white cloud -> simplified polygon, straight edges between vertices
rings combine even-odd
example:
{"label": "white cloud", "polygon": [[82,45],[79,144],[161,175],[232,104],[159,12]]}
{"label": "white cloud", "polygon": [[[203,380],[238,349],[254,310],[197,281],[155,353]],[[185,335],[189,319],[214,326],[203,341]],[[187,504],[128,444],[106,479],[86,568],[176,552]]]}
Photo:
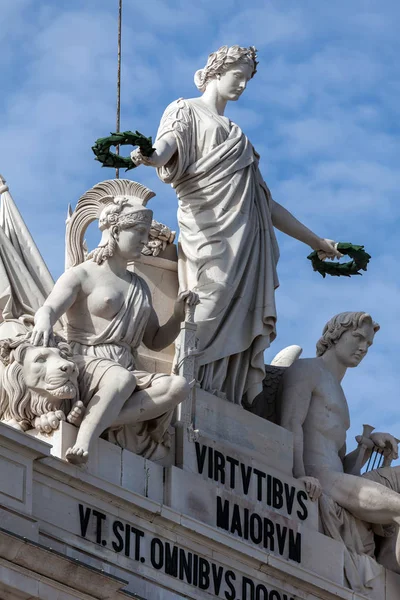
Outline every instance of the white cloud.
{"label": "white cloud", "polygon": [[253,45],[260,49],[273,43],[286,41],[290,42],[302,40],[307,36],[308,30],[307,21],[305,20],[300,7],[292,4],[291,8],[287,5],[282,9],[283,5],[278,2],[269,1],[260,3],[262,8],[254,7],[235,12],[221,27],[220,37],[224,36],[227,44],[239,44],[245,46]]}

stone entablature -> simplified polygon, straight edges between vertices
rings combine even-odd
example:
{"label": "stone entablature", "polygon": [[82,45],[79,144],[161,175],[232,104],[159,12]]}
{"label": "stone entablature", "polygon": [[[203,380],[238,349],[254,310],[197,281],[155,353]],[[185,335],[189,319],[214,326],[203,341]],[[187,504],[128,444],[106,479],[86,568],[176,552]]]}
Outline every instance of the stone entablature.
{"label": "stone entablature", "polygon": [[[223,485],[222,449],[210,452],[211,444],[202,434],[191,445],[188,468],[164,467],[102,440],[98,441],[93,455],[86,466],[78,467],[59,460],[74,431],[73,425],[62,423],[61,428],[49,436],[32,432],[34,438],[0,423],[2,481],[10,480],[10,488],[2,486],[2,527],[40,545],[57,551],[57,560],[77,560],[87,567],[94,567],[111,577],[112,594],[104,595],[105,584],[101,577],[94,577],[94,592],[81,598],[123,598],[123,590],[151,600],[171,600],[175,598],[229,598],[240,600],[255,598],[310,600],[339,598],[357,600],[364,597],[343,587],[343,545],[318,532],[316,504],[298,495],[302,490],[291,477],[257,458],[252,463],[249,454],[243,454],[237,472],[237,483],[230,491],[230,476]],[[400,584],[398,576],[381,568],[380,586],[373,598],[394,600],[393,586]],[[231,519],[227,531],[222,516],[216,523],[218,506],[226,506],[227,501],[231,512],[236,504],[241,521]],[[268,474],[271,478],[270,506],[266,507],[266,496],[257,501],[258,481],[267,481]],[[244,418],[235,425],[238,432],[250,431],[255,416],[243,411]],[[300,535],[301,542],[291,546],[292,557],[288,559],[289,545],[285,527]],[[267,538],[256,543],[260,518],[268,520]],[[230,443],[224,451],[233,465],[241,450]],[[42,562],[35,546],[36,561],[24,566],[30,577]],[[10,545],[2,540],[0,547],[2,561],[11,559]],[[245,537],[245,509],[249,511],[247,521],[254,520]],[[243,492],[243,482],[248,482],[247,497]],[[273,425],[278,440],[281,428]],[[233,411],[230,417],[232,425],[236,417]],[[70,590],[71,598],[80,598],[77,590],[75,597]],[[51,448],[43,439],[55,443]],[[271,523],[276,530],[271,534]]]}

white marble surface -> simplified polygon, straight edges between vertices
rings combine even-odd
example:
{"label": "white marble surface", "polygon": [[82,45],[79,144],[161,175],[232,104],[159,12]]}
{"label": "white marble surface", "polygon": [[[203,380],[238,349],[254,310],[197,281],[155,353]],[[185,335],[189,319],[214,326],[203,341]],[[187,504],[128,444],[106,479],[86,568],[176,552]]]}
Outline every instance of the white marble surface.
{"label": "white marble surface", "polygon": [[[266,549],[276,555],[299,563],[305,569],[310,570],[339,584],[343,584],[343,554],[342,545],[318,532],[317,506],[304,499],[299,503],[294,495],[293,503],[287,502],[288,497],[285,493],[278,499],[282,501],[282,507],[278,509],[239,493],[229,491],[210,482],[201,480],[195,475],[191,475],[175,467],[168,467],[166,471],[166,489],[165,500],[167,505],[184,514],[189,515],[200,521],[229,534],[247,544],[251,544],[261,549]],[[269,537],[261,530],[265,525],[265,519],[268,519]],[[222,507],[219,520],[217,506]],[[222,512],[228,516],[225,523]],[[302,520],[297,516],[301,514]],[[226,528],[222,527],[224,521]]]}
{"label": "white marble surface", "polygon": [[[143,278],[146,282],[150,290],[153,306],[159,318],[161,324],[165,323],[173,312],[174,304],[178,294],[178,280],[176,256],[170,253],[175,260],[166,259],[161,256],[151,257],[141,255],[139,259],[128,265],[128,268]],[[175,351],[174,343],[159,352],[152,351],[142,343],[139,350],[139,356],[141,361],[145,368],[151,372],[162,372],[170,374]]]}
{"label": "white marble surface", "polygon": [[[287,430],[248,412],[240,406],[227,402],[200,389],[196,388],[195,399],[195,413],[194,428],[211,440],[217,440],[222,444],[226,443],[234,446],[247,455],[251,455],[256,457],[265,464],[273,467],[279,464],[279,471],[292,476],[293,458],[293,441],[292,434]],[[177,460],[178,465],[184,464],[187,447],[187,436],[184,442],[184,448]]]}
{"label": "white marble surface", "polygon": [[[185,318],[185,308],[198,303],[198,295],[188,289],[177,296],[175,262],[155,257],[154,262],[173,264],[171,269],[149,266],[144,258],[142,266],[152,287],[127,265],[140,258],[152,224],[152,211],[144,205],[155,194],[143,185],[127,180],[119,179],[98,183],[80,198],[74,211],[68,215],[66,238],[67,269],[54,286],[44,304],[36,311],[34,324],[25,323],[29,340],[0,339],[2,359],[1,372],[2,397],[0,420],[25,431],[33,426],[46,434],[57,428],[64,419],[77,426],[78,430],[75,442],[61,453],[73,464],[85,464],[89,459],[91,447],[107,429],[107,439],[146,458],[165,459],[170,453],[169,427],[175,407],[189,395],[189,386],[185,378],[171,373],[173,343]],[[86,257],[83,239],[87,227],[96,218],[102,236],[98,246]],[[137,360],[138,350],[142,343],[151,352],[167,350],[161,357],[143,356],[145,366]],[[66,324],[63,334],[69,345],[55,338],[53,328],[64,315]],[[162,325],[153,307],[153,295],[161,309]]]}
{"label": "white marble surface", "polygon": [[[30,455],[32,459],[32,503],[29,516],[21,509],[5,509],[4,518],[10,529],[61,553],[60,562],[53,572],[63,574],[67,567],[61,560],[77,559],[82,562],[82,582],[85,576],[84,566],[100,569],[111,578],[107,585],[116,585],[114,597],[118,600],[123,598],[123,588],[147,598],[162,600],[184,597],[196,599],[210,598],[210,593],[222,598],[234,588],[235,599],[251,598],[251,589],[262,595],[264,588],[277,593],[270,598],[312,600],[339,598],[346,600],[358,600],[363,597],[341,586],[342,565],[341,544],[322,535],[315,530],[315,515],[310,514],[302,527],[293,519],[294,527],[301,528],[303,557],[300,563],[242,540],[238,536],[215,526],[210,506],[218,494],[245,507],[261,509],[253,500],[244,501],[241,493],[230,492],[212,482],[177,468],[164,470],[161,466],[113,446],[103,440],[99,441],[98,461],[94,458],[85,466],[73,466],[55,456],[64,445],[60,440],[55,444],[50,457],[50,447],[39,439],[0,424],[0,455],[8,456],[5,450],[12,450],[14,462]],[[389,576],[382,568],[380,595],[372,595],[373,600],[397,600],[397,578]],[[39,596],[38,574],[42,568],[40,554],[25,567],[26,581],[32,580],[33,599]],[[190,553],[202,570],[190,584],[182,565],[182,579],[179,578],[179,560],[187,561]],[[8,560],[8,568],[18,573],[20,566],[11,555],[7,557],[0,542],[0,570],[4,565],[3,560]],[[23,589],[24,578],[12,577],[3,570],[13,590]],[[178,576],[174,577],[174,566],[165,561],[168,553],[178,552]],[[67,434],[71,426],[64,423],[60,430],[47,437],[47,442]],[[291,521],[272,509],[268,515],[282,524]],[[51,590],[63,585],[63,578],[47,582],[43,577],[39,579],[49,585]],[[67,600],[81,598],[79,590],[68,589]],[[85,598],[98,598],[92,588],[87,588]],[[130,530],[129,552],[126,544],[127,526]],[[140,540],[140,554],[135,554],[137,536]],[[168,481],[174,478],[172,499]],[[112,576],[127,582],[118,586]],[[107,584],[98,579],[98,591]],[[198,502],[195,511],[190,496]],[[26,556],[32,556],[32,548]]]}
{"label": "white marble surface", "polygon": [[[400,467],[388,467],[389,461],[398,456],[397,441],[391,434],[375,432],[372,427],[364,427],[364,437],[360,437],[358,449],[346,455],[346,432],[350,426],[349,408],[341,384],[348,368],[355,368],[367,354],[379,326],[368,314],[361,312],[349,312],[336,315],[327,323],[317,344],[317,358],[297,360],[286,372],[283,379],[281,406],[281,424],[294,434],[294,458],[293,475],[303,481],[312,497],[318,497],[322,494],[320,502],[320,516],[323,529],[336,539],[342,540],[348,551],[345,556],[345,573],[351,589],[368,591],[380,573],[380,566],[365,556],[374,554],[375,540],[371,525],[394,526],[394,535],[399,536],[400,513]],[[375,448],[382,449],[385,455],[385,467],[361,477],[359,472]]]}
{"label": "white marble surface", "polygon": [[239,126],[224,116],[228,102],[238,100],[256,71],[256,49],[236,46],[222,47],[210,54],[206,66],[196,72],[195,82],[203,96],[189,99],[180,98],[167,107],[162,117],[151,156],[145,157],[138,148],[131,153],[133,163],[156,167],[161,180],[175,187],[178,196],[179,248],[179,281],[181,289],[197,289],[201,300],[196,312],[200,350],[205,352],[199,357],[201,386],[207,391],[225,395],[228,401],[241,404],[244,394],[250,403],[261,392],[264,368],[263,353],[276,335],[275,287],[279,284],[276,269],[279,256],[274,227],[329,256],[336,255],[333,241],[319,238],[273,199],[258,168],[259,156]]}
{"label": "white marble surface", "polygon": [[[308,517],[305,523],[306,526],[318,530],[318,503],[310,500],[305,492],[305,486],[295,478],[285,473],[280,469],[272,466],[262,455],[253,451],[244,452],[234,445],[218,441],[208,437],[199,431],[195,441],[186,438],[184,446],[185,459],[181,467],[183,480],[188,472],[196,477],[192,481],[198,481],[195,487],[200,489],[204,481],[212,482],[214,490],[224,490],[235,493],[238,497],[255,502],[260,501],[273,506],[271,489],[275,487],[279,490],[283,488],[284,497],[294,498],[301,491],[301,498],[307,507]],[[282,515],[289,516],[288,506],[299,508],[297,501],[284,502],[280,508],[277,501],[272,508]]]}

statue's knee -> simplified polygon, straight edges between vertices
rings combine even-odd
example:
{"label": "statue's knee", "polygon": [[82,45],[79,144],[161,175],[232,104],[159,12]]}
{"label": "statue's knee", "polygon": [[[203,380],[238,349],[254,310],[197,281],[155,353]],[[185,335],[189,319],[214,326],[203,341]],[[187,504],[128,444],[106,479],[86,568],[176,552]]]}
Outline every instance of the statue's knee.
{"label": "statue's knee", "polygon": [[175,398],[177,403],[180,403],[188,397],[190,390],[189,384],[184,377],[176,375],[177,376],[171,376],[171,394]]}
{"label": "statue's knee", "polygon": [[117,373],[113,373],[113,369],[110,370],[112,384],[120,394],[124,395],[127,398],[133,393],[136,387],[136,379],[132,372],[126,370],[126,369],[120,368]]}
{"label": "statue's knee", "polygon": [[156,394],[158,399],[161,399],[166,409],[172,409],[188,397],[190,390],[190,388],[185,378],[175,375],[171,375],[169,376],[164,376],[155,382],[153,389]]}

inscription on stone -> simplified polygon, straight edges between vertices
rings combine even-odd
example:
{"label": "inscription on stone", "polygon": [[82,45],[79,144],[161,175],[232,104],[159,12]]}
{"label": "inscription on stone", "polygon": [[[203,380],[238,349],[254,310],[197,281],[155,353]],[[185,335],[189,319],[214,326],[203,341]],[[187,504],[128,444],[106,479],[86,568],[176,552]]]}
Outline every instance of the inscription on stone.
{"label": "inscription on stone", "polygon": [[229,500],[223,500],[217,495],[217,514],[216,521],[217,527],[221,528],[245,540],[250,540],[253,544],[262,546],[266,550],[279,553],[281,556],[286,555],[292,560],[301,563],[301,534],[286,526],[279,523],[274,523],[271,519],[262,516],[255,512],[251,512],[248,508],[243,508],[239,505],[235,503],[230,503]]}
{"label": "inscription on stone", "polygon": [[200,475],[206,473],[208,478],[229,488],[234,491],[247,496],[251,485],[255,483],[257,491],[257,500],[274,509],[280,509],[284,508],[289,516],[293,514],[301,521],[307,520],[308,514],[307,504],[308,498],[306,492],[286,483],[271,475],[244,463],[209,446],[195,442],[196,449],[197,467]]}
{"label": "inscription on stone", "polygon": [[268,586],[243,574],[227,568],[198,554],[162,538],[154,536],[126,522],[111,518],[110,516],[95,509],[78,504],[81,537],[112,550],[116,553],[122,553],[133,561],[147,564],[156,571],[162,571],[167,575],[225,600],[298,600],[294,596]]}

